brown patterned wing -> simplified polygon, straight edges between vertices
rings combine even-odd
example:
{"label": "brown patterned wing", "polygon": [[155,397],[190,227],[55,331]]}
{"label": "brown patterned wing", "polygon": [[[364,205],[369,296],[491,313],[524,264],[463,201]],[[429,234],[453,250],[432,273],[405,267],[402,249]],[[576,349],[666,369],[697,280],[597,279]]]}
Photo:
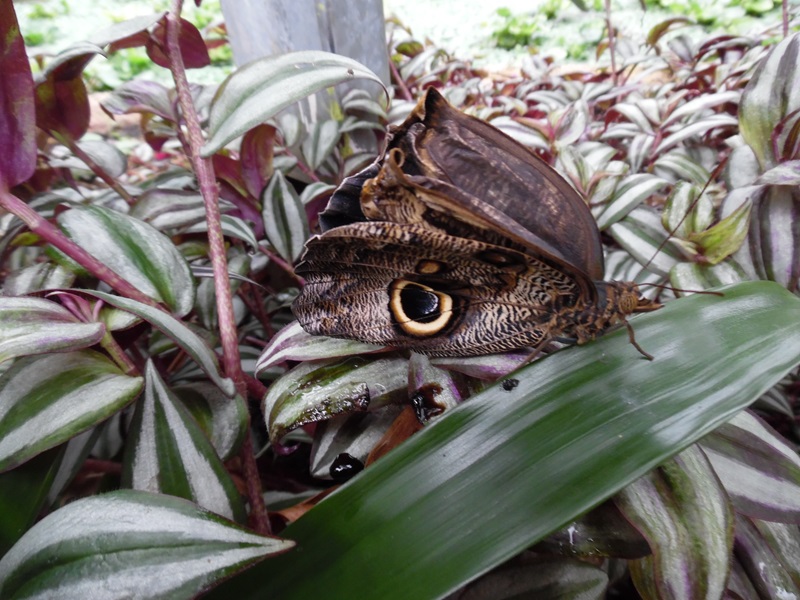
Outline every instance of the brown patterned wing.
{"label": "brown patterned wing", "polygon": [[338,227],[311,239],[297,272],[306,278],[305,287],[293,305],[293,310],[304,329],[312,334],[358,339],[362,341],[413,349],[428,355],[459,356],[477,355],[536,345],[545,340],[561,306],[574,304],[579,287],[566,273],[525,253],[481,241],[444,235],[421,225],[380,222],[362,222]]}
{"label": "brown patterned wing", "polygon": [[412,113],[392,134],[387,149],[399,148],[405,156],[404,172],[411,176],[420,176],[449,183],[455,188],[464,190],[498,212],[505,215],[558,251],[568,263],[581,270],[592,280],[601,280],[603,276],[603,254],[599,231],[587,205],[575,190],[551,167],[526,148],[491,125],[454,109],[435,89],[429,88]]}
{"label": "brown patterned wing", "polygon": [[400,149],[395,149],[387,154],[377,175],[373,178],[364,182],[360,200],[362,215],[370,220],[422,225],[453,236],[483,241],[520,250],[535,259],[542,259],[564,271],[579,284],[583,300],[590,302],[596,301],[596,288],[593,281],[583,268],[573,264],[560,248],[553,246],[536,233],[527,229],[514,219],[477,197],[444,181],[422,176],[408,176],[405,172],[405,157]]}

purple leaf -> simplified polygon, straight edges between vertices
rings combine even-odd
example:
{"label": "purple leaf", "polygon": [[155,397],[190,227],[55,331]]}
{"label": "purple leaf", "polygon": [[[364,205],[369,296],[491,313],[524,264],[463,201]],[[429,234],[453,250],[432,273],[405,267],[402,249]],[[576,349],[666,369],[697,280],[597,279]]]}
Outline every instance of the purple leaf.
{"label": "purple leaf", "polygon": [[737,510],[751,517],[784,522],[800,523],[800,463],[795,450],[787,445],[783,438],[749,412],[742,412],[729,422],[720,427],[701,441],[701,445]]}
{"label": "purple leaf", "polygon": [[757,184],[795,186],[800,185],[800,160],[792,160],[780,164],[767,171],[760,176],[756,182]]}
{"label": "purple leaf", "polygon": [[12,2],[1,2],[0,7],[0,71],[3,75],[0,79],[0,181],[10,188],[26,180],[34,173],[36,161],[35,124],[35,111],[33,99],[33,81],[28,60]]}
{"label": "purple leaf", "polygon": [[36,119],[38,127],[49,133],[54,133],[72,140],[80,139],[88,129],[90,118],[90,108],[87,91],[82,79],[78,78],[62,81],[49,77],[37,84],[35,89],[36,97]]}
{"label": "purple leaf", "polygon": [[248,192],[255,197],[259,197],[265,186],[272,176],[273,168],[274,141],[276,130],[273,126],[266,124],[256,126],[243,136],[240,150],[242,177]]}
{"label": "purple leaf", "polygon": [[632,578],[640,590],[656,589],[660,598],[720,598],[725,590],[733,541],[732,529],[733,515],[727,496],[702,451],[696,446],[692,446],[663,465],[622,490],[614,499],[624,516],[647,538],[654,556],[630,562]]}
{"label": "purple leaf", "polygon": [[[185,68],[201,68],[210,64],[210,58],[204,41],[200,33],[192,23],[184,19],[180,19],[179,45]],[[155,27],[146,45],[147,53],[151,60],[162,67],[169,68],[169,60],[165,52],[166,46],[166,24],[162,21]]]}

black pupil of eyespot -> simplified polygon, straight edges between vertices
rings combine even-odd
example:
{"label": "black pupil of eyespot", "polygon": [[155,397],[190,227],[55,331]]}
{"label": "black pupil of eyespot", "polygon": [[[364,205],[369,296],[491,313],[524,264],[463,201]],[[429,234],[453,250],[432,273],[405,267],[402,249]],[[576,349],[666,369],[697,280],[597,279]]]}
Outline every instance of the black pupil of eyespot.
{"label": "black pupil of eyespot", "polygon": [[424,323],[433,321],[440,316],[440,303],[439,298],[435,293],[410,285],[402,289],[400,293],[402,308],[405,313],[411,320]]}

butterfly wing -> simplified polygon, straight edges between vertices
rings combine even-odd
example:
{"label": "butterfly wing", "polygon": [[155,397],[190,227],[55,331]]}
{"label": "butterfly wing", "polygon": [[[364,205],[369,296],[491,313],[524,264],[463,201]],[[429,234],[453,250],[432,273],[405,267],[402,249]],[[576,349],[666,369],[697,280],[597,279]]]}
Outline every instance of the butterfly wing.
{"label": "butterfly wing", "polygon": [[361,222],[338,227],[311,239],[297,272],[306,278],[304,289],[293,305],[293,310],[304,329],[312,334],[351,338],[373,343],[412,349],[430,355],[457,356],[477,355],[536,345],[547,337],[548,327],[561,304],[574,302],[575,282],[562,271],[519,251],[476,240],[448,236],[419,225],[384,222]]}
{"label": "butterfly wing", "polygon": [[455,109],[434,88],[429,88],[411,115],[394,133],[389,145],[398,144],[414,164],[404,165],[408,172],[418,169],[421,175],[448,182],[457,188],[467,191],[559,250],[569,263],[585,272],[591,279],[600,280],[603,276],[603,249],[596,223],[586,203],[569,183],[557,172],[528,149],[490,124]]}

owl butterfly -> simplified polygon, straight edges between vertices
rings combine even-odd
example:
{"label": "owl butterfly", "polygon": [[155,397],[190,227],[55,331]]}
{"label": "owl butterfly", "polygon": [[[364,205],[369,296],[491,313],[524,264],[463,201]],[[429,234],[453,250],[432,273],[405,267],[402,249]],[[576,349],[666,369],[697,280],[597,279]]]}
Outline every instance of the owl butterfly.
{"label": "owl butterfly", "polygon": [[312,237],[296,270],[307,283],[292,308],[306,332],[410,349],[430,356],[471,356],[543,345],[554,338],[574,338],[579,344],[589,341],[633,313],[653,310],[660,305],[641,297],[634,282],[603,282],[603,253],[599,230],[584,200],[555,170],[514,140],[487,123],[456,110],[435,90],[429,88],[405,122],[389,132],[385,153],[369,168],[343,181],[320,216],[322,234]]}

